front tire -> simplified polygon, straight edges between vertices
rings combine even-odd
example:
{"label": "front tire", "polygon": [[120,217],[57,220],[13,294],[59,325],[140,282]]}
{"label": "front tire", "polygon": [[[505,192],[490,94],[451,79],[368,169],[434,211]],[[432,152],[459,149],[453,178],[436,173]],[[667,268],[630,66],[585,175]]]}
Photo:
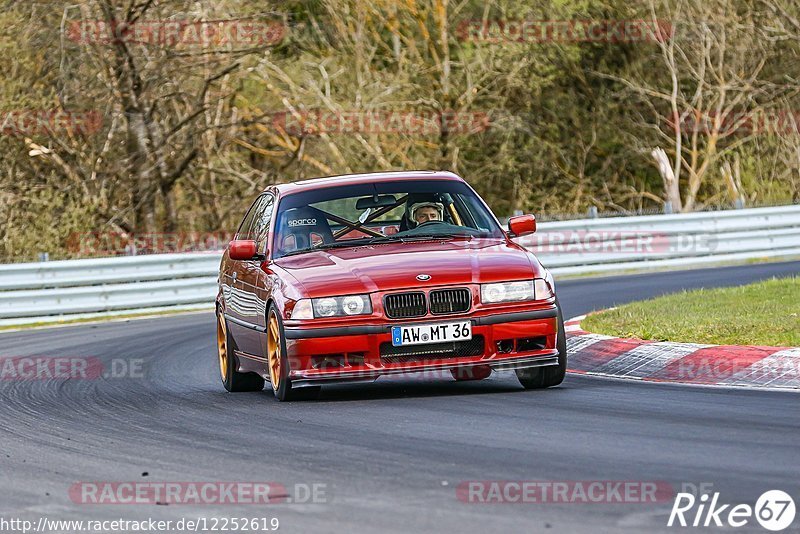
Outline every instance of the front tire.
{"label": "front tire", "polygon": [[319,393],[320,387],[313,387],[293,388],[289,375],[290,367],[287,354],[286,341],[284,334],[283,322],[274,304],[271,304],[267,314],[267,348],[268,370],[274,395],[280,401],[308,400],[316,397]]}
{"label": "front tire", "polygon": [[522,386],[526,389],[541,389],[556,386],[562,383],[565,377],[567,362],[567,354],[566,337],[563,318],[561,308],[556,298],[556,305],[558,310],[557,319],[557,329],[558,327],[556,346],[559,352],[558,357],[558,366],[551,366],[534,368],[520,369],[515,371],[517,377]]}
{"label": "front tire", "polygon": [[253,373],[240,373],[237,369],[237,362],[233,349],[234,345],[227,327],[227,322],[222,314],[218,310],[217,315],[217,336],[218,358],[222,382],[225,388],[229,392],[242,392],[261,391],[264,386],[264,379]]}

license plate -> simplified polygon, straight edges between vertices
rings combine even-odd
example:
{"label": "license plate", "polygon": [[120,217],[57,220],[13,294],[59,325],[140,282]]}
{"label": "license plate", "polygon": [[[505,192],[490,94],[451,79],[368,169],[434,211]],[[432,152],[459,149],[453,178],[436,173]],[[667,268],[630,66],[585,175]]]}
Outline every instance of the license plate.
{"label": "license plate", "polygon": [[472,339],[471,321],[458,321],[460,322],[448,323],[430,324],[407,326],[398,326],[392,327],[391,333],[393,346],[403,346],[420,345],[447,342],[463,341]]}

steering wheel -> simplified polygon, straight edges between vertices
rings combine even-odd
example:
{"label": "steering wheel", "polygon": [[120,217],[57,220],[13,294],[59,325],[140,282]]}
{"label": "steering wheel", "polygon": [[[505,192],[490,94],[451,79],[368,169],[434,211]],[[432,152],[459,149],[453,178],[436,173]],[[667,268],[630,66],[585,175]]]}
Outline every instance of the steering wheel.
{"label": "steering wheel", "polygon": [[447,224],[443,221],[439,220],[430,220],[422,223],[418,223],[416,227],[416,228],[420,228],[427,225],[438,224]]}

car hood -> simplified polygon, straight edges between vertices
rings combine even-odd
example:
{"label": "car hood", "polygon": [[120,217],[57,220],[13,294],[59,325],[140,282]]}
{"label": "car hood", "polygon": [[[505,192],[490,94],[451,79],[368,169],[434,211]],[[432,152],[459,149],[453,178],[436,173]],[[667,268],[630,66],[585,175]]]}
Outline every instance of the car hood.
{"label": "car hood", "polygon": [[[279,259],[273,264],[284,270],[299,282],[299,291],[306,297],[315,297],[397,290],[412,288],[526,279],[543,276],[543,270],[533,255],[515,243],[496,239],[458,240],[445,241],[383,244],[325,251],[315,251]],[[430,281],[419,281],[417,275],[430,275]]]}

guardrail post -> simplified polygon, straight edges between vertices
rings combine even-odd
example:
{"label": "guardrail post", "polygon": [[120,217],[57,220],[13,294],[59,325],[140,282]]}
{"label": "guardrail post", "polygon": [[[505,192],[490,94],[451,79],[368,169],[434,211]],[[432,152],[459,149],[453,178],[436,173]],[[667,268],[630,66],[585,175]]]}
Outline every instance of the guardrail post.
{"label": "guardrail post", "polygon": [[664,214],[672,214],[673,212],[673,205],[671,201],[665,201],[663,205],[663,210]]}
{"label": "guardrail post", "polygon": [[588,218],[592,219],[596,219],[598,216],[598,210],[596,206],[590,206],[588,210]]}

